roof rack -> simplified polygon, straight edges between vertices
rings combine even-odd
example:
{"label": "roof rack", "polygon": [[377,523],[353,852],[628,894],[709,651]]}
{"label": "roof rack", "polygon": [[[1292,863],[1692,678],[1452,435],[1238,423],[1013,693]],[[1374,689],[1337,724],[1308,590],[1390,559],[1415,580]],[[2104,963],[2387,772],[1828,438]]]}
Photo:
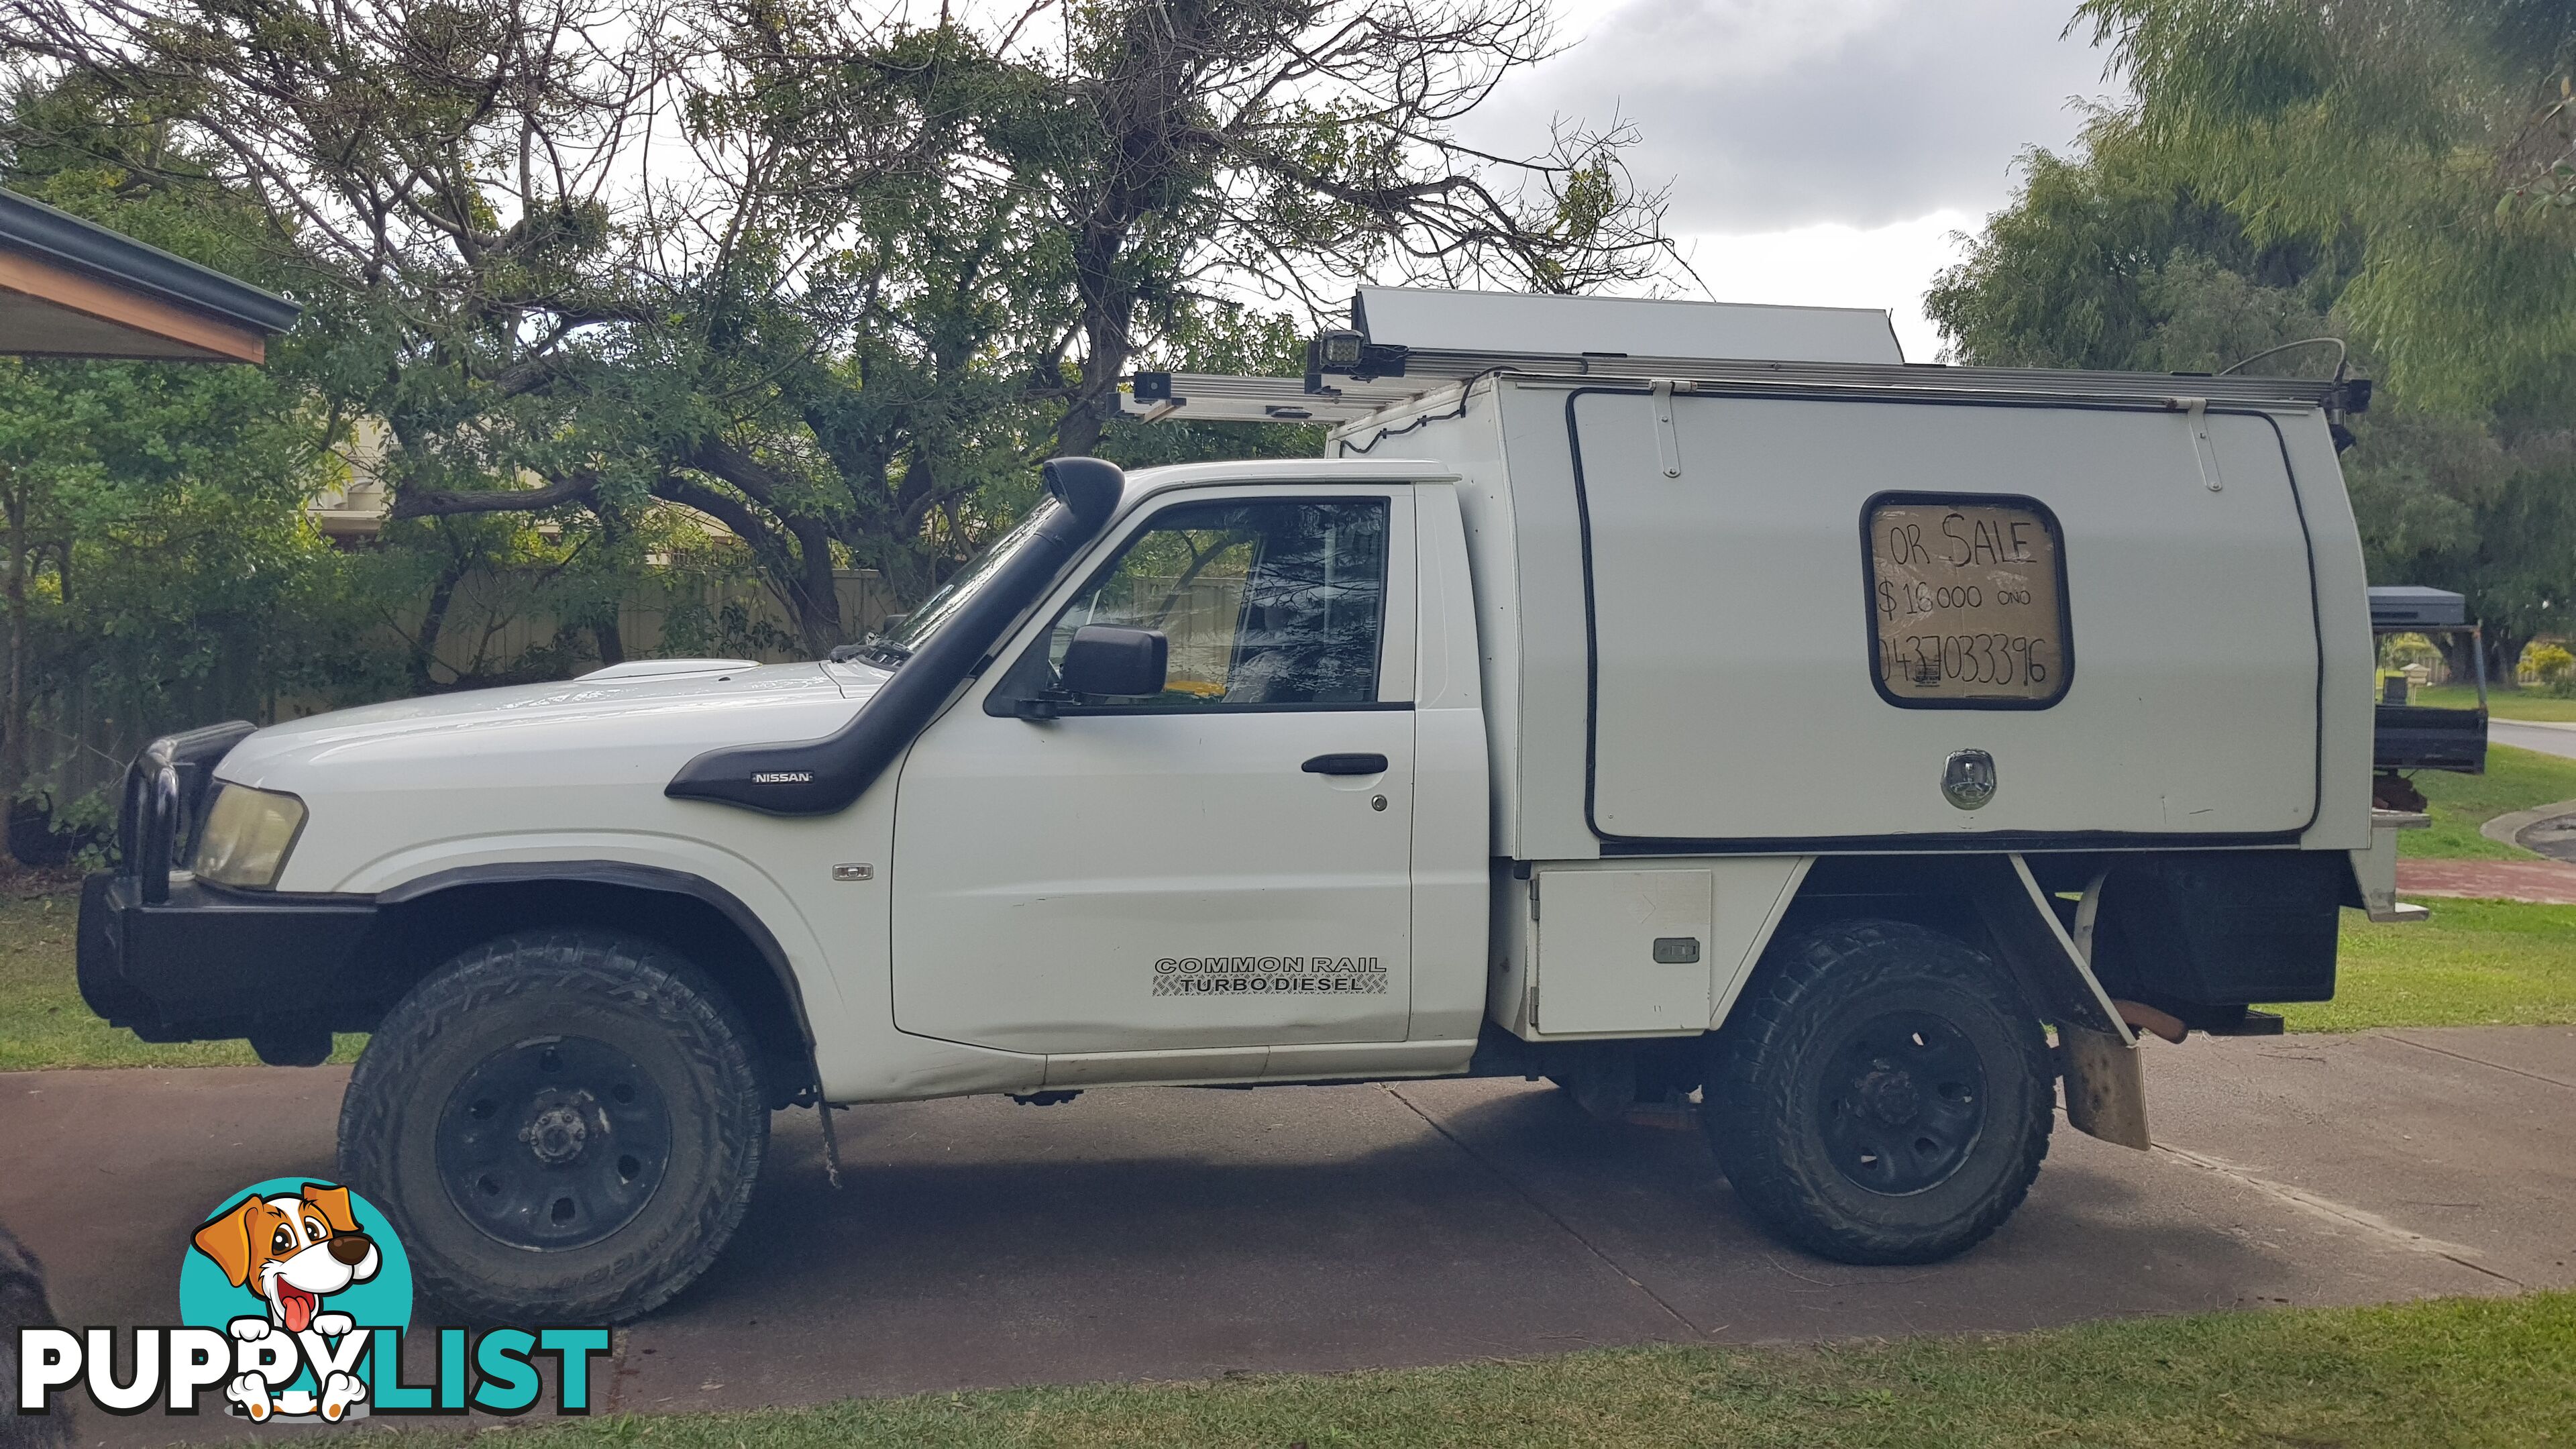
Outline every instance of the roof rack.
{"label": "roof rack", "polygon": [[[1321,332],[1309,342],[1303,379],[1147,371],[1126,379],[1118,398],[1121,413],[1148,421],[1183,420],[1342,425],[1402,411],[1496,373],[1572,385],[1669,383],[1680,393],[1798,395],[2004,402],[2088,402],[2185,409],[2195,405],[2328,410],[2335,417],[2367,408],[2371,383],[2235,376],[1953,367],[1903,363],[1883,313],[1837,309],[1363,288],[1353,304],[1354,329]],[[1592,342],[1692,344],[1700,350],[1675,356],[1577,348]],[[1526,350],[1496,346],[1509,335],[1543,336],[1558,347]],[[1748,357],[1723,350],[1757,346],[1781,356]]]}
{"label": "roof rack", "polygon": [[2369,382],[2053,370],[1588,356],[1409,353],[1402,376],[1290,378],[1159,372],[1133,374],[1118,396],[1121,413],[1138,419],[1342,425],[1424,404],[1483,376],[1505,374],[1544,384],[1638,386],[1667,381],[1681,394],[1871,397],[1887,400],[2053,403],[2080,402],[2186,409],[2192,405],[2357,412],[2367,407]]}

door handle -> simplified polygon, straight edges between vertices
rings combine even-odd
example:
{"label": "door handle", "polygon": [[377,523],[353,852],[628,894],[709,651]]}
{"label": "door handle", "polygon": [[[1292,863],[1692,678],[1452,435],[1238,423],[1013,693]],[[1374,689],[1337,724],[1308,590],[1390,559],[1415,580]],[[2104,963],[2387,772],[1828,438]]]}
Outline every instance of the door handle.
{"label": "door handle", "polygon": [[1304,773],[1337,776],[1358,776],[1384,773],[1389,767],[1388,757],[1380,753],[1331,753],[1315,756],[1305,761],[1301,768]]}

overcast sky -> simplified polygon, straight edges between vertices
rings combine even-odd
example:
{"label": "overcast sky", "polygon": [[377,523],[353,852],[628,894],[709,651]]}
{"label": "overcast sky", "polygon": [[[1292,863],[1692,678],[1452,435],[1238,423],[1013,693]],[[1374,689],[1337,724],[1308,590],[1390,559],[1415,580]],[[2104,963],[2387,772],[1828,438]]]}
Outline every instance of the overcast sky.
{"label": "overcast sky", "polygon": [[1958,253],[1950,234],[1974,230],[2009,197],[2015,157],[2028,145],[2064,149],[2084,119],[2078,103],[2113,96],[2088,32],[2060,39],[2075,0],[1558,0],[1567,52],[1506,83],[1469,134],[1487,145],[1534,145],[1554,115],[1602,123],[1616,114],[1643,131],[1630,163],[1642,183],[1672,182],[1671,228],[1718,300],[1888,307],[1910,360],[1932,361],[1939,344],[1918,308],[1926,282]]}

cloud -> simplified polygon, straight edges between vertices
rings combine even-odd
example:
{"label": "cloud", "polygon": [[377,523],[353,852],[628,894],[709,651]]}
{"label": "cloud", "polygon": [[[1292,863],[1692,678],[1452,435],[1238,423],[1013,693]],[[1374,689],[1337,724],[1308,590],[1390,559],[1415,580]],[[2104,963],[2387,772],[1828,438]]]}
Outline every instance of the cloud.
{"label": "cloud", "polygon": [[1713,297],[1729,301],[1888,309],[1907,360],[1918,362],[1938,360],[1939,334],[1921,312],[1921,297],[1933,276],[1959,259],[1958,233],[1974,231],[1980,219],[1965,210],[1945,209],[1907,220],[1867,228],[1838,223],[1822,223],[1758,233],[1684,235],[1676,239]]}
{"label": "cloud", "polygon": [[2029,144],[2064,147],[2082,124],[2069,98],[2104,96],[2103,56],[2079,36],[2061,40],[2072,0],[1629,0],[1616,6],[1582,5],[1565,17],[1565,33],[1584,36],[1570,50],[1506,84],[1475,123],[1486,144],[1534,145],[1556,114],[1600,125],[1616,114],[1644,132],[1630,162],[1642,183],[1673,182],[1670,224],[1676,232],[1749,232],[1830,223],[1869,228],[1949,209],[1983,214],[2007,198],[2013,159]]}
{"label": "cloud", "polygon": [[1583,44],[1595,51],[1617,50],[1616,56],[1588,55],[1582,59],[1610,70],[1624,83],[1690,90],[1721,82],[1766,76],[1827,55],[1889,21],[1907,7],[1901,0],[1637,0],[1633,3],[1591,7],[1588,16],[1559,7],[1567,32],[1589,32]]}

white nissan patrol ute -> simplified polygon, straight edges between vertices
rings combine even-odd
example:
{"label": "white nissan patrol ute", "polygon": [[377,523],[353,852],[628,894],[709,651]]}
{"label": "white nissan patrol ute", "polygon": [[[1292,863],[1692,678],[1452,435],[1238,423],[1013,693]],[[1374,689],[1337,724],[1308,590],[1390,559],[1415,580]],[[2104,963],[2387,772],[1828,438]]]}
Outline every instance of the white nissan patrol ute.
{"label": "white nissan patrol ute", "polygon": [[151,1041],[245,1037],[272,1063],[320,1062],[335,1030],[372,1032],[342,1109],[341,1171],[393,1218],[424,1282],[453,1306],[517,1321],[614,1321],[652,1310],[708,1266],[744,1213],[778,1108],[901,1100],[1148,1084],[1274,1085],[1473,1075],[1551,1078],[1592,1112],[1693,1111],[1746,1209],[1804,1248],[1855,1263],[1929,1261],[1974,1245],[2016,1209],[2042,1163],[2061,1079],[2075,1127],[2145,1147],[2136,1033],[2277,1031],[2255,1004],[2330,997],[2341,905],[2395,918],[2392,813],[2372,810],[2374,656],[2361,553],[2332,435],[2358,384],[1904,366],[1880,313],[1368,289],[1297,380],[1139,374],[1120,402],[1132,415],[1327,424],[1330,457],[1147,469],[1057,459],[1038,508],[886,636],[809,664],[690,659],[156,740],[129,774],[119,867],[86,883],[78,967],[92,1009]]}

